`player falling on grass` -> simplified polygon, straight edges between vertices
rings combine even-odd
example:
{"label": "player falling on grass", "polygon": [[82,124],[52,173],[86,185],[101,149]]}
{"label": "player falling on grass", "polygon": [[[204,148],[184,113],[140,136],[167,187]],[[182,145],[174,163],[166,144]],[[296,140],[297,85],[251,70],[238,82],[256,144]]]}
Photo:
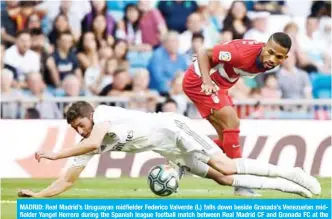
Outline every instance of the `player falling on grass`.
{"label": "player falling on grass", "polygon": [[[232,100],[228,93],[228,89],[232,87],[238,80],[242,76],[254,77],[258,74],[272,70],[281,64],[287,58],[287,54],[291,47],[291,39],[286,33],[279,32],[272,34],[267,43],[262,43],[251,40],[235,40],[217,45],[210,49],[203,49],[199,50],[197,57],[186,72],[183,82],[183,88],[184,92],[193,102],[196,106],[202,117],[207,119],[216,130],[219,138],[214,140],[217,145],[222,149],[229,158],[241,158],[242,154],[240,146],[239,133],[240,121],[234,108]],[[257,195],[252,190],[244,190],[239,187],[235,188],[235,194],[242,195]]]}
{"label": "player falling on grass", "polygon": [[263,164],[255,160],[243,158],[235,159],[229,159],[211,139],[192,128],[190,119],[181,115],[170,113],[147,113],[102,105],[94,109],[89,103],[83,101],[72,104],[66,113],[67,121],[84,139],[74,147],[68,149],[64,149],[57,153],[47,151],[36,152],[36,160],[46,159],[55,160],[69,157],[73,157],[69,169],[52,184],[40,192],[33,192],[29,190],[23,190],[19,192],[19,196],[34,197],[48,197],[57,195],[67,190],[72,186],[92,157],[96,154],[108,151],[120,151],[137,153],[144,151],[153,151],[158,153],[179,166],[178,171],[180,177],[182,175],[180,170],[186,169],[196,175],[214,180],[221,185],[238,186],[247,188],[272,189],[298,194],[307,197],[320,193],[321,189],[319,182],[299,168],[283,168],[269,164]]}

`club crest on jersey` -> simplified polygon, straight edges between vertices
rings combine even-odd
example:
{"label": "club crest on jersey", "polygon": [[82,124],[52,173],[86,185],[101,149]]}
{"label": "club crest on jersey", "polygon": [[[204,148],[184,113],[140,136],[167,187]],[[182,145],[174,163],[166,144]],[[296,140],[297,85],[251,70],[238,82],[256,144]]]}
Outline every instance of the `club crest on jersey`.
{"label": "club crest on jersey", "polygon": [[220,102],[220,100],[218,96],[214,94],[211,95],[211,96],[214,103],[216,103],[216,104]]}
{"label": "club crest on jersey", "polygon": [[227,61],[227,62],[231,60],[231,53],[229,52],[222,51],[220,52],[219,53],[219,60],[223,61]]}

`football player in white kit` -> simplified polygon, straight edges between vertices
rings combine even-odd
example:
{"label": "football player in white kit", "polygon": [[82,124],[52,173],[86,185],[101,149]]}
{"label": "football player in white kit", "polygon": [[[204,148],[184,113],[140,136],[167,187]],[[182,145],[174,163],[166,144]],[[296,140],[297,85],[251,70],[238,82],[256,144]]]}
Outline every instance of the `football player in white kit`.
{"label": "football player in white kit", "polygon": [[67,121],[84,139],[76,146],[68,149],[64,149],[57,153],[39,151],[35,155],[38,162],[42,159],[54,160],[72,157],[71,164],[67,171],[48,187],[39,192],[33,192],[29,190],[21,190],[18,195],[26,197],[49,197],[57,195],[65,191],[71,187],[94,155],[107,151],[120,151],[136,153],[151,150],[158,153],[177,165],[180,176],[184,168],[196,175],[211,179],[221,185],[236,186],[257,189],[271,189],[298,194],[305,197],[312,197],[312,193],[318,195],[321,191],[321,186],[315,178],[307,174],[300,168],[284,168],[246,158],[230,159],[224,155],[220,148],[208,137],[191,128],[191,120],[184,116],[173,113],[149,113],[102,105],[94,109],[88,102],[80,101],[70,106],[66,114]]}

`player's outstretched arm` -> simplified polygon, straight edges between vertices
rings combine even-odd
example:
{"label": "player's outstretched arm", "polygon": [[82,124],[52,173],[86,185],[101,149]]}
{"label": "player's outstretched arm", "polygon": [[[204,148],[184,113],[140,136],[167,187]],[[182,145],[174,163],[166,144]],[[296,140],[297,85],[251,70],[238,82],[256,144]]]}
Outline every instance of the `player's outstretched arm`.
{"label": "player's outstretched arm", "polygon": [[203,82],[202,87],[202,92],[204,92],[208,95],[213,93],[217,91],[218,89],[213,82],[210,77],[211,64],[212,58],[212,49],[207,49],[201,48],[198,52],[197,57],[198,67],[202,77]]}
{"label": "player's outstretched arm", "polygon": [[64,149],[57,153],[40,151],[35,154],[35,157],[39,163],[42,158],[46,159],[53,160],[61,159],[74,156],[82,155],[90,152],[95,150],[99,148],[101,144],[104,137],[109,129],[110,125],[110,123],[108,122],[104,122],[97,125],[95,125],[89,137],[80,142],[79,144],[74,147],[68,149]]}
{"label": "player's outstretched arm", "polygon": [[21,197],[39,197],[37,198],[46,197],[50,197],[58,195],[64,192],[73,186],[75,182],[78,178],[82,171],[83,171],[85,167],[81,167],[71,167],[66,171],[64,175],[61,176],[49,186],[46,188],[39,192],[33,192],[30,190],[23,190],[19,191],[18,196]]}

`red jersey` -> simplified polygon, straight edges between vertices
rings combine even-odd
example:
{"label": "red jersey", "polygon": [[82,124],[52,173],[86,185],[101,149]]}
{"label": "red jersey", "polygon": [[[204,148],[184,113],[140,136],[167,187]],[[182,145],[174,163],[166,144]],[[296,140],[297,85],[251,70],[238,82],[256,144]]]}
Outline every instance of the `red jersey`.
{"label": "red jersey", "polygon": [[[227,89],[233,86],[241,76],[245,76],[254,77],[258,74],[263,73],[266,71],[263,67],[261,68],[258,67],[257,58],[261,52],[262,48],[265,44],[251,40],[235,40],[217,45],[213,48],[212,64],[210,72],[211,78],[214,82],[215,81],[220,88]],[[196,60],[190,68],[197,74],[201,77],[201,73],[198,66],[198,61]]]}

